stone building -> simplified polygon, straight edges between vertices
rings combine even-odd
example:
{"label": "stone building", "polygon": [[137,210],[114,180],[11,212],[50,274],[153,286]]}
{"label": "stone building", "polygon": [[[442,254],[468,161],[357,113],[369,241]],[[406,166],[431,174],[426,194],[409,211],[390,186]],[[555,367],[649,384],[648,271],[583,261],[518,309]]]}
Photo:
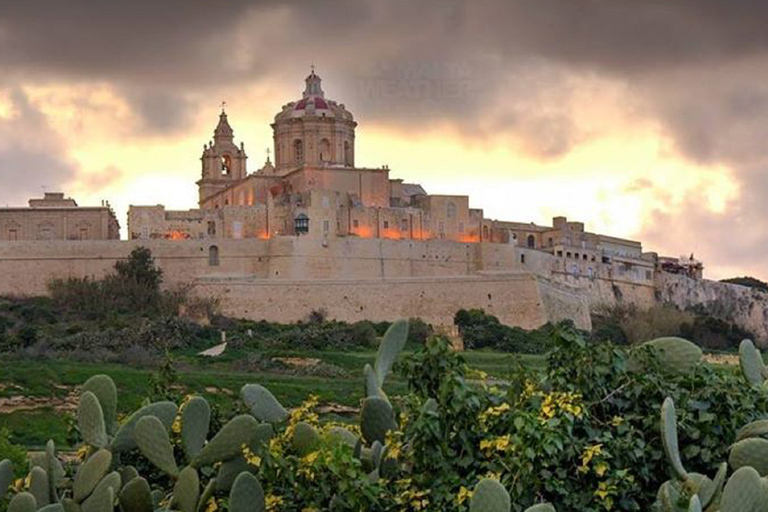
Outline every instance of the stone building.
{"label": "stone building", "polygon": [[80,207],[74,199],[66,198],[63,193],[45,193],[43,198],[30,199],[27,207],[10,207],[0,208],[0,239],[7,241],[50,240],[110,240],[119,239],[119,224],[110,206],[106,202],[97,207]]}
{"label": "stone building", "polygon": [[355,166],[355,131],[357,124],[351,112],[344,105],[326,97],[319,77],[313,70],[307,78],[301,98],[283,105],[272,122],[274,163],[268,158],[262,167],[249,174],[244,144],[237,144],[226,112],[222,111],[211,141],[203,146],[201,179],[197,183],[199,190],[199,208],[185,211],[166,211],[163,206],[132,206],[128,212],[129,239],[269,239],[282,236],[298,236],[320,240],[321,246],[336,238],[378,239],[510,244],[521,249],[519,265],[533,264],[526,250],[533,250],[553,255],[546,271],[573,276],[614,278],[647,283],[653,281],[659,260],[643,253],[641,242],[587,232],[583,223],[556,216],[550,226],[488,219],[482,209],[470,208],[469,196],[428,194],[422,186],[391,178],[389,167],[372,168]]}

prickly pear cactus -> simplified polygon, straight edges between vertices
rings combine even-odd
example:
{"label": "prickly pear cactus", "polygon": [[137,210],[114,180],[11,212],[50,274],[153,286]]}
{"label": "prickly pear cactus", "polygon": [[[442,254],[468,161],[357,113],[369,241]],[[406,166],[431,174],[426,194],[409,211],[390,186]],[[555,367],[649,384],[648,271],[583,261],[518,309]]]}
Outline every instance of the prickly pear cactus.
{"label": "prickly pear cactus", "polygon": [[244,402],[249,408],[252,415],[260,421],[272,423],[277,423],[284,420],[288,417],[288,413],[272,394],[269,390],[257,384],[246,384],[241,390],[241,397]]}
{"label": "prickly pear cactus", "polygon": [[[702,356],[702,351],[698,346],[691,342],[682,338],[674,337],[662,337],[641,344],[634,350],[639,351],[647,350],[651,352],[655,358],[661,370],[665,373],[671,375],[685,375],[689,373],[700,363]],[[636,358],[634,358],[634,365],[636,368],[638,364]]]}
{"label": "prickly pear cactus", "polygon": [[190,399],[184,406],[182,412],[182,428],[181,433],[184,450],[189,460],[192,460],[201,450],[205,444],[210,424],[210,417],[211,413],[210,406],[207,401],[202,397],[197,396]]}
{"label": "prickly pear cactus", "polygon": [[34,496],[38,507],[46,506],[50,503],[49,488],[49,481],[47,473],[40,467],[33,467],[29,476],[29,492]]}
{"label": "prickly pear cactus", "polygon": [[162,471],[173,477],[177,477],[179,472],[176,462],[174,458],[173,448],[170,442],[168,432],[160,420],[154,416],[145,416],[138,421],[135,428],[134,436],[137,444],[142,453],[145,457]]}
{"label": "prickly pear cactus", "polygon": [[729,464],[734,470],[747,466],[754,468],[762,477],[768,475],[768,440],[754,437],[741,440],[732,446],[729,457]]}
{"label": "prickly pear cactus", "polygon": [[304,456],[316,449],[320,442],[320,435],[314,427],[304,422],[300,422],[295,425],[293,435],[291,441],[292,448],[301,456]]}
{"label": "prickly pear cactus", "polygon": [[13,483],[14,474],[13,465],[9,459],[5,459],[0,462],[0,500],[2,500],[11,484]]}
{"label": "prickly pear cactus", "polygon": [[502,484],[496,480],[486,478],[482,480],[475,486],[472,497],[470,501],[470,512],[510,512],[511,508],[511,502],[509,494]]}
{"label": "prickly pear cactus", "polygon": [[762,512],[768,509],[768,483],[758,474],[756,470],[750,467],[742,467],[735,472],[728,481],[725,486],[720,504],[720,512]]}
{"label": "prickly pear cactus", "polygon": [[37,504],[33,495],[27,492],[22,492],[15,495],[11,500],[8,506],[8,512],[35,512],[37,509]]}
{"label": "prickly pear cactus", "polygon": [[73,484],[73,497],[75,501],[81,502],[88,497],[108,471],[112,461],[112,453],[105,449],[100,449],[88,458],[79,468],[75,476]]}
{"label": "prickly pear cactus", "polygon": [[740,367],[744,376],[749,383],[753,385],[762,385],[765,379],[765,366],[760,351],[756,348],[751,340],[745,339],[740,343],[739,350],[739,357]]}
{"label": "prickly pear cactus", "polygon": [[113,452],[118,452],[130,450],[137,447],[134,437],[134,433],[136,425],[141,418],[148,416],[153,416],[159,419],[166,429],[170,429],[176,417],[178,409],[175,403],[164,401],[147,405],[134,412],[122,426],[117,431],[110,447]]}
{"label": "prickly pear cactus", "polygon": [[528,508],[525,512],[556,512],[556,509],[552,505],[547,503],[538,504]]}
{"label": "prickly pear cactus", "polygon": [[154,508],[149,484],[144,478],[136,477],[126,483],[119,494],[119,502],[123,510],[134,512],[153,512]]}
{"label": "prickly pear cactus", "polygon": [[194,468],[187,466],[180,472],[174,488],[173,502],[181,512],[195,512],[200,492],[200,484],[198,474]]}
{"label": "prickly pear cactus", "polygon": [[229,500],[229,510],[232,512],[265,512],[266,506],[263,489],[257,478],[251,474],[246,472],[240,474],[236,479],[231,489]]}
{"label": "prickly pear cactus", "polygon": [[114,435],[117,423],[117,390],[113,380],[107,375],[100,374],[90,377],[83,385],[83,391],[89,391],[95,395],[101,406],[106,429],[108,435]]}
{"label": "prickly pear cactus", "polygon": [[397,427],[391,405],[383,399],[375,397],[369,397],[364,400],[361,411],[361,431],[367,443],[373,443],[374,441],[385,442],[387,432]]}
{"label": "prickly pear cactus", "polygon": [[244,414],[234,418],[224,425],[221,429],[205,447],[201,450],[196,458],[192,462],[193,467],[200,467],[222,461],[228,460],[240,454],[244,445],[246,446],[250,445],[259,423],[250,415]]}
{"label": "prickly pear cactus", "polygon": [[393,323],[386,332],[380,344],[374,366],[374,372],[378,380],[378,388],[382,387],[386,378],[399,354],[401,352],[407,341],[409,326],[408,320],[402,319]]}
{"label": "prickly pear cactus", "polygon": [[675,407],[672,399],[667,397],[662,405],[661,420],[661,434],[663,447],[666,455],[677,477],[681,480],[685,480],[688,475],[682,464],[679,450]]}
{"label": "prickly pear cactus", "polygon": [[85,391],[81,396],[77,412],[78,421],[80,432],[85,442],[90,445],[99,448],[107,447],[108,441],[103,411],[98,399],[95,394],[89,391]]}

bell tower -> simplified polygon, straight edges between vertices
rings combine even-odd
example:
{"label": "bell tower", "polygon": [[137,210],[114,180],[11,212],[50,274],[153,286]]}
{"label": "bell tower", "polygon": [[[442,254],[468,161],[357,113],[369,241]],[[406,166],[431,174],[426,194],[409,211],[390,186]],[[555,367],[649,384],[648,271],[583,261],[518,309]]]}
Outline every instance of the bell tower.
{"label": "bell tower", "polygon": [[199,201],[201,205],[209,197],[243,179],[247,176],[246,162],[247,158],[242,142],[239,148],[234,143],[234,134],[229,122],[223,105],[219,120],[213,139],[209,145],[205,143],[201,159],[202,163],[202,177],[197,183],[199,190]]}

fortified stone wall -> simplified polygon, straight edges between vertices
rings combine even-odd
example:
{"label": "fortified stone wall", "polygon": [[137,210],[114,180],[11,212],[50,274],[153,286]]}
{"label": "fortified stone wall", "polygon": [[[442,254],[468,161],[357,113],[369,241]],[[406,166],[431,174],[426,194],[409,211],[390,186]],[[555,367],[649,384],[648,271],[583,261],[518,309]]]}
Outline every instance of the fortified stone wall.
{"label": "fortified stone wall", "polygon": [[405,241],[349,237],[326,240],[309,237],[278,237],[266,240],[252,239],[239,240],[41,241],[0,243],[0,294],[38,295],[47,293],[47,284],[52,278],[100,277],[111,271],[116,261],[127,257],[133,248],[143,245],[151,249],[170,286],[193,283],[202,295],[221,297],[227,314],[291,322],[303,318],[313,309],[325,308],[332,317],[348,320],[391,319],[401,316],[421,316],[436,324],[450,324],[456,309],[480,306],[508,323],[528,328],[570,317],[581,327],[590,327],[589,311],[602,304],[631,303],[644,308],[665,300],[686,309],[697,305],[754,333],[757,340],[768,344],[768,295],[745,287],[660,273],[655,283],[618,278],[599,272],[591,276],[565,272],[559,258],[542,252],[520,248],[510,244],[460,243],[449,241]]}
{"label": "fortified stone wall", "polygon": [[672,303],[681,308],[699,307],[713,316],[732,322],[754,334],[758,343],[763,347],[768,346],[768,294],[751,288],[732,284],[706,280],[695,280],[683,275],[669,274],[662,274],[657,279],[657,286],[660,300]]}

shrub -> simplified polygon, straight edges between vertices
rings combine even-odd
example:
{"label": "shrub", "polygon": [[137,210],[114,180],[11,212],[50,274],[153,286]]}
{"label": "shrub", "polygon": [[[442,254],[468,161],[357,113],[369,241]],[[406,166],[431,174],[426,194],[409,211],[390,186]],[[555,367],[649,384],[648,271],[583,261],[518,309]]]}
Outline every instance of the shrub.
{"label": "shrub", "polygon": [[762,292],[768,292],[768,283],[753,277],[747,276],[739,277],[720,280],[724,283],[734,284],[742,286],[750,287]]}
{"label": "shrub", "polygon": [[26,449],[13,443],[11,440],[11,435],[8,429],[4,427],[0,427],[0,461],[4,459],[9,459],[13,464],[16,476],[20,477],[26,475],[27,467],[27,454]]}
{"label": "shrub", "polygon": [[458,327],[466,349],[475,349],[492,348],[500,351],[521,353],[538,354],[546,353],[550,347],[551,332],[554,326],[548,323],[537,329],[529,331],[518,327],[503,325],[495,316],[487,314],[481,309],[463,310],[457,312],[454,318],[454,323]]}

